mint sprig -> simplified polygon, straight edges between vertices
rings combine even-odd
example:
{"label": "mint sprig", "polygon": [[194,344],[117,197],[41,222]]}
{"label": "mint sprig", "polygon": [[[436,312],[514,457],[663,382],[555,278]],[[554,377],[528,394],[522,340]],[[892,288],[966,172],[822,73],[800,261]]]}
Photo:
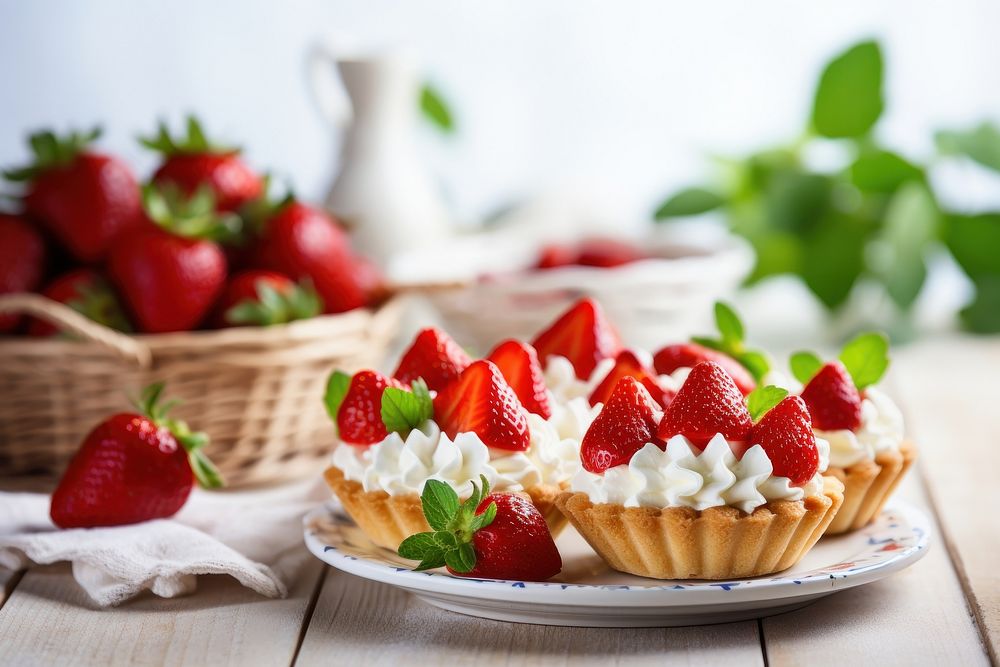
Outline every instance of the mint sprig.
{"label": "mint sprig", "polygon": [[497,505],[492,501],[481,514],[475,514],[478,507],[489,494],[489,483],[485,476],[480,475],[481,486],[472,483],[473,493],[465,502],[460,502],[456,492],[446,483],[432,479],[426,481],[421,497],[423,513],[429,524],[434,530],[413,535],[405,539],[398,548],[398,554],[403,558],[420,561],[415,570],[420,571],[440,567],[446,565],[455,572],[464,573],[471,571],[476,565],[476,556],[472,541],[477,531],[490,525],[496,519]]}
{"label": "mint sprig", "polygon": [[772,385],[759,386],[752,391],[747,397],[747,407],[753,422],[757,422],[768,412],[784,399],[790,393],[786,389]]}
{"label": "mint sprig", "polygon": [[716,326],[719,333],[719,337],[694,336],[690,339],[695,343],[721,352],[733,358],[746,368],[759,384],[770,370],[771,364],[767,355],[760,350],[746,348],[744,339],[745,331],[742,321],[732,307],[721,301],[715,303],[714,311]]}
{"label": "mint sprig", "polygon": [[433,417],[433,403],[428,387],[422,379],[418,379],[412,382],[410,390],[388,387],[383,392],[381,402],[381,418],[388,433],[398,432],[404,437]]}
{"label": "mint sprig", "polygon": [[792,354],[789,361],[791,373],[797,380],[803,384],[807,384],[815,375],[819,371],[823,364],[822,359],[815,353],[808,351],[799,351]]}
{"label": "mint sprig", "polygon": [[323,399],[324,405],[335,426],[336,426],[340,407],[348,391],[351,382],[352,376],[340,370],[336,370],[331,373],[328,379]]}
{"label": "mint sprig", "polygon": [[[880,332],[866,332],[860,334],[846,343],[840,352],[839,359],[850,375],[856,387],[860,391],[878,382],[883,376],[889,365],[889,341],[886,335]],[[823,360],[816,354],[809,351],[800,351],[791,355],[789,362],[792,374],[801,383],[806,384],[813,378],[823,365]]]}

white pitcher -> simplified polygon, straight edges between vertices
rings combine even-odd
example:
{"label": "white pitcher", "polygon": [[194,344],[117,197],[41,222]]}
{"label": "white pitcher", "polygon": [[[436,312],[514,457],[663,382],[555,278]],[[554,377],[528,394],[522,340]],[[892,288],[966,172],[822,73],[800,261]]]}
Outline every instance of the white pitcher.
{"label": "white pitcher", "polygon": [[[366,57],[339,57],[330,46],[321,43],[312,50],[309,61],[310,84],[321,112],[344,131],[339,173],[326,198],[326,207],[349,227],[357,249],[377,261],[391,274],[392,258],[446,237],[452,229],[451,218],[439,192],[419,158],[414,135],[419,108],[420,76],[412,61],[401,55],[381,55]],[[343,89],[336,85],[333,64],[339,73]]]}

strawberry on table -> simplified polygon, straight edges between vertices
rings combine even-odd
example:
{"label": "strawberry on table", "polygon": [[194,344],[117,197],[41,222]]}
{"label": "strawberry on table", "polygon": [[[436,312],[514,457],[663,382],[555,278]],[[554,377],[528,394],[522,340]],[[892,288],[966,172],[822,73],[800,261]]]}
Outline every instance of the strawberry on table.
{"label": "strawberry on table", "polygon": [[[43,296],[67,305],[95,322],[120,331],[131,331],[131,327],[113,290],[103,276],[91,269],[84,268],[72,271],[56,278],[42,292]],[[39,337],[55,336],[60,330],[42,319],[32,318],[28,328],[28,335]]]}
{"label": "strawberry on table", "polygon": [[514,391],[506,381],[497,366],[488,360],[478,360],[469,365],[458,378],[438,393],[434,400],[434,413],[437,423],[449,437],[454,438],[461,432],[475,432],[487,447],[511,451],[525,451],[530,443],[526,412]]}
{"label": "strawberry on table", "polygon": [[809,481],[818,471],[819,461],[819,454],[809,412],[803,400],[796,396],[787,396],[771,409],[753,426],[747,439],[749,445],[761,445],[773,465],[773,475],[787,477],[793,485],[802,485]]}
{"label": "strawberry on table", "polygon": [[451,382],[459,377],[461,373],[472,361],[462,348],[445,332],[435,327],[430,327],[422,330],[416,335],[411,345],[404,353],[393,375],[400,382],[409,383],[421,377],[432,391],[440,391]]}
{"label": "strawberry on table", "polygon": [[634,353],[625,349],[616,356],[615,364],[608,374],[594,390],[589,398],[591,406],[595,406],[599,403],[606,403],[621,378],[627,376],[632,377],[639,381],[646,389],[655,402],[662,408],[669,404],[676,393],[672,389],[662,386],[658,378],[647,368],[642,363]]}
{"label": "strawberry on table", "polygon": [[592,299],[584,298],[577,302],[554,322],[550,327],[539,334],[532,343],[542,364],[545,364],[551,355],[561,355],[572,363],[578,379],[587,380],[599,362],[616,355],[622,347],[617,333],[607,320],[599,304]]}
{"label": "strawberry on table", "polygon": [[153,181],[159,184],[172,184],[191,196],[203,186],[208,186],[214,195],[217,208],[221,211],[235,211],[243,205],[259,197],[264,192],[264,181],[241,160],[239,148],[225,147],[211,143],[206,137],[197,119],[190,115],[187,120],[187,136],[180,139],[173,138],[164,123],[160,123],[156,137],[140,139],[143,145],[163,154],[163,161],[154,174]]}
{"label": "strawberry on table", "polygon": [[234,274],[228,282],[216,310],[215,324],[220,327],[233,326],[269,326],[317,316],[322,310],[322,301],[309,283],[297,284],[284,274],[269,271],[249,270]]}
{"label": "strawberry on table", "polygon": [[684,435],[695,447],[702,448],[719,432],[729,441],[744,441],[749,433],[752,423],[744,398],[731,377],[721,366],[711,361],[697,363],[678,392],[665,411],[657,431],[659,439],[666,441],[675,435]]}
{"label": "strawberry on table", "polygon": [[26,183],[24,204],[27,215],[41,224],[80,262],[93,263],[104,259],[112,241],[122,233],[139,225],[143,218],[139,185],[129,166],[118,158],[90,150],[89,145],[101,132],[96,129],[84,135],[74,132],[62,138],[47,130],[31,135],[30,142],[36,161],[28,167],[4,172],[7,179]]}
{"label": "strawberry on table", "polygon": [[399,545],[398,552],[401,557],[419,561],[418,571],[445,566],[451,574],[463,577],[500,579],[520,581],[544,581],[558,574],[562,567],[561,558],[544,518],[526,497],[513,493],[490,493],[488,480],[481,476],[481,487],[473,483],[473,495],[462,503],[450,485],[432,479],[427,481],[421,496],[424,514],[433,531],[411,535]]}
{"label": "strawberry on table", "polygon": [[657,436],[657,426],[662,416],[662,411],[640,382],[633,377],[627,375],[620,378],[607,401],[588,429],[581,444],[581,460],[584,470],[595,473],[600,473],[610,468],[628,463],[634,454],[648,443],[653,443],[662,449],[665,445]]}
{"label": "strawberry on table", "polygon": [[497,366],[527,411],[547,419],[552,415],[549,393],[546,388],[541,366],[534,348],[523,342],[512,339],[499,343],[486,358]]}
{"label": "strawberry on table", "polygon": [[[33,291],[38,288],[45,272],[47,256],[46,246],[40,234],[30,225],[19,216],[0,214],[0,294]],[[12,331],[18,326],[21,317],[12,315],[0,315],[0,333]]]}
{"label": "strawberry on table", "polygon": [[121,413],[108,418],[90,432],[71,461],[51,499],[50,515],[54,523],[61,528],[80,528],[123,525],[172,516],[184,505],[196,479],[204,488],[216,488],[222,485],[221,476],[200,450],[209,442],[204,433],[190,431],[185,423],[167,417],[170,404],[159,405],[163,384],[155,384],[145,389],[137,406],[142,413]]}

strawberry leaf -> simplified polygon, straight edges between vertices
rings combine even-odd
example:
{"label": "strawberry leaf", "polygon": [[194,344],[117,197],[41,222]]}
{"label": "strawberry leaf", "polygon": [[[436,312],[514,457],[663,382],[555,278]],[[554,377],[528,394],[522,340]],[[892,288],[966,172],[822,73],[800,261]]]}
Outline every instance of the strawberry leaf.
{"label": "strawberry leaf", "polygon": [[464,543],[456,548],[445,553],[445,561],[448,567],[456,572],[465,573],[470,571],[475,567],[476,561],[475,551],[471,543]]}
{"label": "strawberry leaf", "polygon": [[421,497],[423,512],[428,523],[434,530],[439,531],[448,530],[460,507],[458,496],[449,484],[429,478],[425,484]]}
{"label": "strawberry leaf", "polygon": [[336,425],[339,409],[348,391],[351,381],[351,376],[341,371],[337,370],[330,374],[323,399],[328,414]]}
{"label": "strawberry leaf", "polygon": [[413,382],[409,391],[393,387],[386,388],[382,396],[381,409],[381,418],[388,432],[398,432],[405,437],[409,432],[418,427],[433,416],[433,403],[428,388],[421,378]]}
{"label": "strawberry leaf", "polygon": [[715,319],[717,327],[721,335],[723,343],[728,349],[736,350],[742,347],[744,336],[744,328],[740,319],[732,308],[726,304],[720,301],[715,303]]}
{"label": "strawberry leaf", "polygon": [[842,350],[839,358],[850,374],[859,392],[878,382],[884,374],[889,364],[888,350],[889,346],[888,338],[880,332],[867,332],[859,335],[847,343]]}
{"label": "strawberry leaf", "polygon": [[747,407],[753,421],[756,422],[788,395],[788,390],[772,385],[759,386],[752,391],[747,397]]}
{"label": "strawberry leaf", "polygon": [[490,504],[482,514],[475,516],[469,528],[474,532],[491,524],[495,520],[497,512],[497,506],[495,502],[491,502]]}
{"label": "strawberry leaf", "polygon": [[792,354],[789,360],[790,369],[794,377],[803,384],[807,384],[815,375],[819,371],[823,364],[821,358],[813,352],[805,351],[800,351]]}

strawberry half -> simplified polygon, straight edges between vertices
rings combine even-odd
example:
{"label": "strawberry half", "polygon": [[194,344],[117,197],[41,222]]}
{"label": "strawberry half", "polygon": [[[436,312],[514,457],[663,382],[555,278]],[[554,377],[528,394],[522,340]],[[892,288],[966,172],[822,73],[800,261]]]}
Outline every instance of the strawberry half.
{"label": "strawberry half", "polygon": [[403,355],[393,376],[401,382],[410,383],[421,377],[432,391],[440,391],[447,385],[459,377],[461,373],[472,361],[462,348],[445,332],[435,327],[430,327],[420,331],[411,345]]}
{"label": "strawberry half", "polygon": [[547,420],[552,414],[549,395],[545,385],[543,372],[535,350],[528,344],[515,340],[508,340],[501,343],[491,351],[487,358],[497,366],[518,397],[525,409]]}
{"label": "strawberry half", "polygon": [[601,383],[595,388],[590,397],[590,403],[593,407],[599,403],[606,403],[620,379],[627,376],[635,378],[645,387],[655,402],[662,408],[666,407],[676,394],[673,390],[661,386],[657,377],[643,365],[633,352],[626,350],[619,353],[615,361],[615,365]]}
{"label": "strawberry half", "polygon": [[658,374],[671,374],[679,368],[692,368],[698,364],[707,361],[712,361],[724,369],[732,378],[741,393],[746,396],[756,388],[756,382],[748,370],[735,359],[719,351],[694,343],[685,343],[665,346],[654,355],[654,368]]}
{"label": "strawberry half", "polygon": [[404,388],[401,383],[372,370],[363,370],[355,374],[351,379],[348,388],[335,412],[339,436],[342,441],[354,445],[370,445],[381,441],[389,435],[381,416],[382,396],[387,387]]}
{"label": "strawberry half", "polygon": [[599,304],[592,299],[584,298],[577,302],[548,328],[539,334],[532,343],[541,362],[545,364],[551,355],[560,355],[565,357],[572,363],[578,379],[587,380],[599,362],[606,358],[615,356],[622,347],[617,333],[607,320]]}
{"label": "strawberry half", "polygon": [[729,441],[744,441],[750,430],[752,421],[742,395],[731,376],[719,365],[711,361],[704,361],[695,366],[677,394],[667,408],[659,425],[658,436],[665,441],[677,434],[683,435],[697,447],[703,448],[719,432]]}
{"label": "strawberry half", "polygon": [[772,475],[787,477],[793,485],[802,485],[809,481],[818,471],[819,455],[810,415],[805,403],[799,396],[788,396],[766,414],[751,430],[748,440],[751,445],[760,445],[768,455],[773,467]]}
{"label": "strawberry half", "polygon": [[594,473],[600,473],[610,468],[628,463],[634,454],[650,441],[662,449],[665,445],[656,438],[657,424],[661,416],[661,410],[643,386],[634,377],[624,376],[617,383],[611,395],[585,434],[581,446],[581,460],[584,469]]}
{"label": "strawberry half", "polygon": [[801,397],[808,409],[815,428],[826,431],[847,429],[856,430],[861,424],[861,396],[848,372],[840,361],[832,361],[823,365],[801,392]]}
{"label": "strawberry half", "polygon": [[488,447],[512,451],[525,451],[530,443],[526,413],[515,392],[506,381],[497,366],[487,359],[474,362],[463,371],[459,378],[444,388],[434,399],[434,416],[442,430],[452,438],[463,432],[475,432]]}

